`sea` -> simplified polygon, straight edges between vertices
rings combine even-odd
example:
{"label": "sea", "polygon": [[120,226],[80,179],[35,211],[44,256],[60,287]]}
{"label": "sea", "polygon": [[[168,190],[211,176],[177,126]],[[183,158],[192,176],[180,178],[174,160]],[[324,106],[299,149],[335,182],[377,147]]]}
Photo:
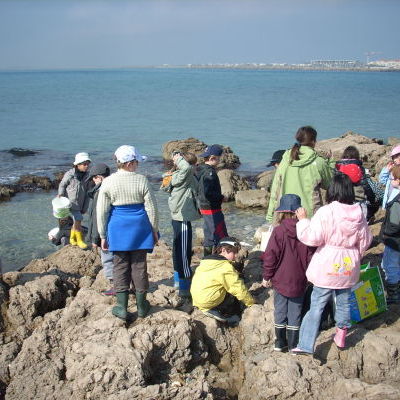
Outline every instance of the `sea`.
{"label": "sea", "polygon": [[[264,170],[274,151],[291,147],[298,127],[311,124],[318,130],[318,139],[337,137],[350,130],[371,137],[384,139],[400,136],[400,73],[392,72],[284,71],[225,69],[157,68],[134,68],[130,69],[105,69],[25,71],[0,71],[0,184],[15,182],[21,175],[30,174],[49,176],[69,168],[77,152],[88,151],[94,162],[105,162],[113,166],[112,154],[119,145],[126,144],[136,145],[140,152],[148,156],[148,161],[140,165],[139,172],[148,176],[156,193],[161,215],[161,237],[171,244],[172,231],[166,193],[159,190],[159,180],[165,168],[162,158],[162,147],[167,141],[194,137],[208,144],[218,143],[230,147],[242,162],[238,172],[243,175],[254,175]],[[19,269],[34,258],[44,257],[56,249],[47,239],[47,232],[58,224],[52,213],[51,201],[56,192],[18,193],[11,201],[0,203],[0,257],[6,271]],[[228,232],[251,244],[255,229],[264,223],[265,210],[238,210],[229,202],[225,207]],[[34,155],[19,158],[8,151],[14,147],[35,151]],[[201,227],[201,220],[194,226]]]}

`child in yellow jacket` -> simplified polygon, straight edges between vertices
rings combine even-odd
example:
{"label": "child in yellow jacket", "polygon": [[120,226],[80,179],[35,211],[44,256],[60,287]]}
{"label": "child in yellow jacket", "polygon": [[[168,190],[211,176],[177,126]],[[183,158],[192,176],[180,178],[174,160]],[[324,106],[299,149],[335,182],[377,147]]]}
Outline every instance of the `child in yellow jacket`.
{"label": "child in yellow jacket", "polygon": [[254,304],[254,300],[248,291],[238,273],[230,262],[235,261],[237,254],[240,249],[240,244],[235,238],[227,237],[220,240],[216,249],[216,254],[210,255],[205,257],[197,268],[192,280],[191,291],[193,305],[200,309],[206,315],[222,322],[229,322],[229,318],[223,314],[229,314],[229,309],[233,309],[234,298],[242,302],[248,307]]}

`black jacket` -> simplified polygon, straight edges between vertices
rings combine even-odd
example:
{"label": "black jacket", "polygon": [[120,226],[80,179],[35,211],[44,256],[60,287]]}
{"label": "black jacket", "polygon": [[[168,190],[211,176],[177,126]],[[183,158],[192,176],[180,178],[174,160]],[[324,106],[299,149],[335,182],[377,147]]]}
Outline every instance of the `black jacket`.
{"label": "black jacket", "polygon": [[384,220],[382,224],[381,231],[381,239],[385,245],[397,251],[400,251],[400,193],[394,199],[387,203],[386,208],[386,212]]}
{"label": "black jacket", "polygon": [[101,184],[100,184],[93,187],[88,193],[88,195],[91,200],[88,210],[88,215],[89,219],[88,226],[88,232],[86,236],[86,240],[99,246],[101,245],[101,238],[100,238],[97,226],[97,216],[96,209],[99,191]]}
{"label": "black jacket", "polygon": [[221,187],[219,179],[215,169],[211,166],[207,164],[203,164],[198,167],[196,172],[196,176],[199,182],[198,189],[198,203],[200,210],[214,210],[221,209],[221,205],[224,197],[221,192]]}

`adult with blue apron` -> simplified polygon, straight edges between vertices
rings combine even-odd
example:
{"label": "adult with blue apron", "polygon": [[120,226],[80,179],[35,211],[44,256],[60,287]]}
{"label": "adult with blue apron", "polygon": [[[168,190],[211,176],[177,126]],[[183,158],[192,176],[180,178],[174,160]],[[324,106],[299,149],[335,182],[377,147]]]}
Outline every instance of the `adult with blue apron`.
{"label": "adult with blue apron", "polygon": [[139,319],[145,317],[150,309],[150,305],[146,298],[149,285],[147,269],[147,252],[151,252],[158,239],[158,211],[155,197],[146,176],[136,173],[139,163],[147,158],[140,155],[135,147],[127,145],[122,145],[115,152],[115,157],[117,161],[118,170],[104,180],[100,189],[97,206],[97,220],[102,249],[112,251],[114,256],[113,280],[116,292],[117,304],[112,310],[113,315],[124,320],[127,320],[127,309],[130,286],[132,282],[136,292],[137,311]]}

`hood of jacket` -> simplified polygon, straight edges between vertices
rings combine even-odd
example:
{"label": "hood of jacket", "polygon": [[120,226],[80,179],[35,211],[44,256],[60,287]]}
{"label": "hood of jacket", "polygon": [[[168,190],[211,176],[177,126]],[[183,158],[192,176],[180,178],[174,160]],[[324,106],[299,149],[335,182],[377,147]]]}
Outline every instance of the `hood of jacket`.
{"label": "hood of jacket", "polygon": [[361,228],[362,228],[364,217],[359,203],[357,203],[350,205],[335,201],[330,204],[335,223],[334,224],[337,231],[336,234],[342,233],[343,238],[356,237]]}
{"label": "hood of jacket", "polygon": [[296,231],[296,225],[298,221],[299,220],[295,219],[285,218],[287,219],[282,220],[281,224],[280,224],[285,234],[286,235],[291,238],[297,238]]}
{"label": "hood of jacket", "polygon": [[302,167],[308,165],[312,163],[317,159],[318,155],[314,149],[308,146],[300,146],[299,160],[295,160],[290,164],[290,156],[291,150],[287,150],[284,154],[283,157],[283,161],[286,161],[288,164],[294,167]]}
{"label": "hood of jacket", "polygon": [[211,271],[220,267],[227,263],[230,263],[226,258],[220,255],[209,255],[211,256],[206,256],[201,262],[198,268],[201,268],[202,271],[205,272]]}
{"label": "hood of jacket", "polygon": [[100,183],[96,185],[88,191],[88,194],[89,198],[93,199],[95,195],[99,190],[101,186],[101,183]]}

